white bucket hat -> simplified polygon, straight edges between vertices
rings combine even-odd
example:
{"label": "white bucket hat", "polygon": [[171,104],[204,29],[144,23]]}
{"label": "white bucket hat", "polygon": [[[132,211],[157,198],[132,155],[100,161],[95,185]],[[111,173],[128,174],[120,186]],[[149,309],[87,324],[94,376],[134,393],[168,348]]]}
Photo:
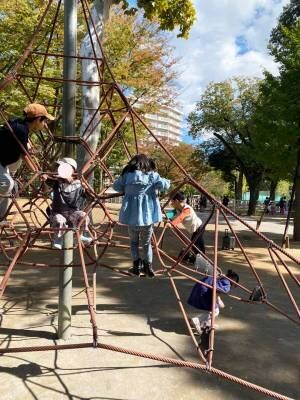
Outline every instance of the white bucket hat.
{"label": "white bucket hat", "polygon": [[65,157],[57,161],[57,164],[63,164],[65,163],[71,166],[72,166],[75,171],[77,170],[77,163],[73,158],[67,157]]}

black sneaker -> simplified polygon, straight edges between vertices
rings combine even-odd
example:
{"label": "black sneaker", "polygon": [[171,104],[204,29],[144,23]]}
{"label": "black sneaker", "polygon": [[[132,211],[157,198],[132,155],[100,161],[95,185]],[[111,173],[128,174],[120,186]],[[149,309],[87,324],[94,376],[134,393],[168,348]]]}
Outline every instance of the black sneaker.
{"label": "black sneaker", "polygon": [[150,263],[144,260],[143,263],[143,270],[144,272],[148,277],[152,278],[156,275],[155,274],[152,268],[152,263]]}
{"label": "black sneaker", "polygon": [[137,276],[140,276],[140,274],[142,267],[142,263],[140,259],[138,259],[133,262],[133,266],[128,270],[129,273]]}

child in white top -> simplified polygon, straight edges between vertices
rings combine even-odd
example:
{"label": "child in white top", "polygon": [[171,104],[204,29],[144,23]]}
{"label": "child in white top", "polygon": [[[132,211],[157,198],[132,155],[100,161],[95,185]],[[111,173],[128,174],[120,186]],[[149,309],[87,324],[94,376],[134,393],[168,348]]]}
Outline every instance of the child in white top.
{"label": "child in white top", "polygon": [[205,253],[205,246],[204,242],[203,233],[200,234],[200,229],[202,224],[202,220],[198,217],[196,213],[192,207],[186,203],[186,197],[183,192],[179,191],[173,195],[172,200],[172,204],[178,213],[178,214],[172,221],[172,225],[176,226],[180,224],[191,234],[191,242],[195,239],[195,243],[194,243],[197,248],[192,248],[196,255],[199,253],[199,249],[202,253]]}

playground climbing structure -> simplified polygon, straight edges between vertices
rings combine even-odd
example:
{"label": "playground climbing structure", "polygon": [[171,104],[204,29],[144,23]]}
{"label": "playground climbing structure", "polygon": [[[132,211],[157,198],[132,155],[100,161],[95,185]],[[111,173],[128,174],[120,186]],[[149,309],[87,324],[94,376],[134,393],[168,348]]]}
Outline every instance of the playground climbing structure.
{"label": "playground climbing structure", "polygon": [[[248,269],[249,279],[237,284],[239,295],[227,294],[236,301],[245,303],[250,307],[268,307],[289,320],[291,324],[299,324],[300,311],[293,294],[299,291],[300,283],[292,268],[299,266],[300,261],[254,228],[208,193],[202,185],[189,175],[168,149],[153,133],[132,103],[124,94],[121,86],[115,80],[104,53],[88,2],[80,0],[81,16],[91,41],[92,54],[88,57],[74,56],[79,62],[90,59],[95,63],[98,73],[98,81],[85,81],[79,69],[75,83],[79,88],[83,86],[100,88],[101,95],[98,109],[90,109],[85,103],[77,101],[78,118],[83,109],[89,110],[90,119],[79,135],[61,136],[61,117],[60,88],[64,81],[63,76],[55,76],[47,71],[54,71],[48,67],[54,63],[60,63],[68,56],[58,51],[53,42],[63,2],[50,0],[46,5],[32,38],[23,54],[0,84],[0,90],[9,94],[14,87],[23,93],[25,103],[37,101],[44,104],[58,120],[45,132],[40,132],[31,138],[31,150],[27,155],[30,162],[19,169],[16,178],[19,184],[19,197],[11,196],[6,218],[1,222],[0,231],[1,272],[0,297],[4,292],[9,282],[13,286],[12,272],[16,266],[40,268],[64,268],[63,264],[49,262],[47,256],[44,263],[30,261],[30,253],[36,250],[47,253],[61,251],[52,248],[52,244],[55,228],[50,227],[46,210],[51,203],[51,198],[44,185],[43,174],[54,175],[53,166],[57,159],[61,157],[64,146],[73,146],[78,154],[83,151],[88,156],[78,175],[90,198],[85,210],[91,216],[90,233],[93,239],[89,245],[82,244],[79,229],[75,230],[76,239],[74,246],[79,261],[72,266],[81,270],[92,327],[92,337],[89,343],[24,347],[0,347],[0,354],[17,352],[74,349],[89,347],[112,350],[160,361],[175,365],[198,369],[224,378],[277,399],[287,399],[288,397],[249,382],[214,367],[217,356],[215,349],[215,328],[216,278],[223,275],[222,266],[217,263],[220,245],[220,221],[224,222],[235,240],[239,253]],[[114,177],[110,158],[116,149],[129,160],[135,154],[145,150],[145,143],[156,146],[166,153],[172,163],[180,173],[182,179],[174,184],[170,193],[166,194],[162,202],[163,211],[168,207],[172,193],[188,185],[208,199],[210,214],[202,229],[208,224],[213,224],[214,232],[212,256],[202,255],[211,264],[213,272],[213,285],[212,326],[208,333],[208,345],[206,349],[198,343],[198,338],[191,326],[180,293],[176,278],[181,277],[194,282],[200,282],[204,274],[184,262],[185,255],[193,249],[193,242],[176,226],[168,233],[177,244],[186,249],[177,256],[163,245],[168,224],[162,223],[155,227],[152,242],[156,257],[156,280],[162,276],[168,278],[187,330],[190,335],[199,359],[198,363],[184,361],[122,348],[103,343],[98,338],[96,303],[96,272],[102,268],[108,268],[117,274],[128,276],[127,270],[103,262],[107,249],[118,251],[122,249],[129,253],[129,241],[122,226],[118,223],[110,202],[112,198],[121,196],[109,190]],[[257,267],[257,261],[246,252],[239,234],[234,228],[235,223],[240,224],[268,250],[270,263],[282,284],[282,289],[290,306],[283,309],[270,299],[268,290]],[[93,129],[105,127],[105,134],[94,149],[90,144]],[[43,101],[43,86],[45,82],[53,84],[53,102]],[[11,110],[2,103],[0,111],[1,123],[9,125]],[[94,189],[93,180],[96,175],[104,183],[98,193]],[[47,36],[41,39],[41,29],[47,20],[50,29]],[[88,282],[91,273],[92,283]],[[73,230],[70,226],[64,230]]]}

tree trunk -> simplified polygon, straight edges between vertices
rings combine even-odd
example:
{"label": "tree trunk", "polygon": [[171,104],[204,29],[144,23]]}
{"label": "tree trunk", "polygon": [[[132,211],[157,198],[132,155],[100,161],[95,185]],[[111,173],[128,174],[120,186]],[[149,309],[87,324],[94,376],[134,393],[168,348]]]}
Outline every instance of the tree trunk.
{"label": "tree trunk", "polygon": [[271,180],[270,183],[270,199],[271,201],[275,201],[276,189],[278,184],[278,180]]}
{"label": "tree trunk", "polygon": [[260,187],[263,177],[263,173],[261,172],[259,173],[253,173],[246,175],[247,181],[249,187],[250,193],[250,198],[248,208],[247,215],[250,216],[255,214],[257,202],[258,200]]}
{"label": "tree trunk", "polygon": [[[294,241],[300,241],[300,150],[298,150],[297,157],[297,162],[295,174],[294,179],[294,183],[295,197],[294,201],[292,205],[294,212],[294,228],[293,237]],[[298,146],[300,145],[298,139]]]}
{"label": "tree trunk", "polygon": [[259,195],[259,187],[256,186],[256,185],[253,187],[249,187],[250,193],[250,197],[247,214],[248,216],[255,215],[256,208]]}
{"label": "tree trunk", "polygon": [[238,178],[236,184],[236,200],[242,200],[243,181],[243,179],[244,175],[242,171],[239,171],[238,174]]}
{"label": "tree trunk", "polygon": [[[89,86],[82,86],[82,106],[83,108],[82,121],[80,129],[80,135],[85,138],[92,151],[95,151],[99,142],[100,136],[100,112],[97,112],[91,124],[90,122],[100,104],[100,85],[93,85]],[[91,10],[91,13],[93,21],[89,20],[89,28],[91,35],[91,39],[88,30],[81,43],[80,50],[80,56],[85,57],[102,58],[101,51],[97,41],[96,32],[100,38],[103,30],[103,25],[109,14],[109,9],[112,3],[112,0],[96,0]],[[81,67],[82,80],[85,81],[96,82],[100,80],[99,72],[101,62],[92,60],[82,60]],[[90,155],[81,147],[78,158],[79,165],[80,169],[90,158]],[[93,27],[94,22],[96,33]],[[94,180],[92,176],[90,181]],[[92,37],[93,47],[91,42]]]}

